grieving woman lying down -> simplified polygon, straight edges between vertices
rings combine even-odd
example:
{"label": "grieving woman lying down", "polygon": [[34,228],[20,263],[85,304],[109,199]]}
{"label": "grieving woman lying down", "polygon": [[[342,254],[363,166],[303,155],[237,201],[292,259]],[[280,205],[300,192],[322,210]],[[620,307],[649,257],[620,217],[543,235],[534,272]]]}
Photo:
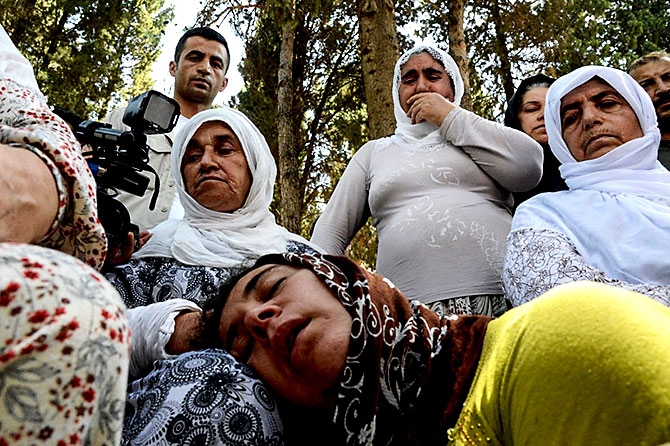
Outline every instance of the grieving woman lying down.
{"label": "grieving woman lying down", "polygon": [[[631,444],[659,445],[670,440],[670,309],[642,295],[601,284],[579,282],[563,285],[497,319],[480,316],[439,316],[416,301],[410,302],[385,278],[368,272],[344,257],[289,253],[265,256],[231,288],[224,308],[205,317],[206,324],[234,356],[250,365],[284,401],[322,417],[321,422],[334,444],[361,445],[464,445],[481,443],[498,445]],[[311,428],[304,422],[292,430]]]}

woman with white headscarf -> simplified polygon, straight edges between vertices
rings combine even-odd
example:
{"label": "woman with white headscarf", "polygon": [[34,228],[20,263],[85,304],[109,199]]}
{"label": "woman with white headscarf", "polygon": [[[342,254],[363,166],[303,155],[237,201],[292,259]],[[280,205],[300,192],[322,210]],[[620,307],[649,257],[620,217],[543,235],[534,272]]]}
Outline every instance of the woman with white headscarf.
{"label": "woman with white headscarf", "polygon": [[409,299],[418,299],[433,306],[435,310],[449,313],[494,315],[505,311],[500,278],[506,238],[511,222],[511,192],[530,190],[540,180],[543,154],[540,145],[523,133],[482,118],[459,107],[464,90],[458,67],[448,54],[430,46],[419,46],[402,55],[396,64],[392,94],[397,125],[394,136],[368,142],[353,157],[341,178],[326,208],[316,224],[312,240],[330,254],[342,254],[353,237],[371,215],[379,237],[376,271],[392,280]]}
{"label": "woman with white headscarf", "polygon": [[[123,435],[124,444],[152,444],[166,441],[171,444],[188,444],[198,438],[205,444],[271,443],[283,437],[274,399],[247,367],[239,363],[222,349],[178,354],[199,347],[191,344],[184,349],[168,343],[176,325],[189,323],[191,314],[211,309],[220,298],[219,289],[252,265],[262,254],[284,252],[316,252],[310,242],[278,225],[270,209],[277,168],[268,145],[257,127],[243,114],[225,107],[197,113],[178,133],[171,153],[172,173],[185,214],[184,220],[167,220],[156,227],[150,240],[126,264],[116,267],[105,276],[119,292],[129,309],[132,337],[130,375],[133,382],[128,396]],[[208,187],[219,187],[221,178],[227,178],[228,185],[234,175],[251,177],[248,189],[242,191],[241,207],[228,212],[218,211],[194,188],[193,183],[186,171],[191,156],[190,147],[207,152],[210,158],[220,156],[219,161],[202,162],[196,170],[217,179]],[[223,160],[236,144],[225,142],[231,139],[231,131],[246,161],[234,168]],[[212,125],[229,129],[207,133]]]}
{"label": "woman with white headscarf", "polygon": [[[552,152],[561,163],[560,171],[570,190],[539,195],[520,205],[513,220],[503,272],[503,282],[506,294],[515,306],[537,297],[558,284],[581,280],[589,280],[615,285],[645,294],[666,305],[670,304],[670,174],[657,160],[660,137],[653,105],[649,97],[633,78],[620,70],[588,65],[562,77],[550,87],[547,98],[546,127]],[[592,85],[600,95],[584,96],[602,111],[595,117],[586,104],[588,112],[577,108],[577,123],[565,109],[576,108],[565,101]],[[606,153],[583,157],[581,147],[590,147],[588,141],[597,141],[598,137],[621,139]],[[586,144],[574,144],[566,130],[577,124],[584,130]],[[615,123],[605,113],[614,103],[622,114]],[[619,138],[627,132],[635,137]]]}

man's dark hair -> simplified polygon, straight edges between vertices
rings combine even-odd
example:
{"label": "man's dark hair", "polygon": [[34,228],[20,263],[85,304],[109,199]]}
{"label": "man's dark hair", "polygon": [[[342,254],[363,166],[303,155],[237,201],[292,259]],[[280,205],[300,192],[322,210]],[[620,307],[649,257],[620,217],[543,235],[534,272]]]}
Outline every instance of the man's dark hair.
{"label": "man's dark hair", "polygon": [[198,36],[203,38],[221,43],[225,48],[228,58],[228,63],[225,71],[226,73],[230,63],[230,51],[226,39],[218,32],[213,29],[206,27],[196,27],[188,30],[182,35],[177,44],[174,56],[174,60],[177,64],[184,47],[186,40],[191,37]]}

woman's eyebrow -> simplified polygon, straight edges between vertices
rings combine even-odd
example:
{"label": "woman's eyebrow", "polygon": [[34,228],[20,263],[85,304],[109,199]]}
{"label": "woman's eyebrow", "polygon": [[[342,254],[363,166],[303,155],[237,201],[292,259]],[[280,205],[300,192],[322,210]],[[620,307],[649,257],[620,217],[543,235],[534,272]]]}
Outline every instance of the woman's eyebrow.
{"label": "woman's eyebrow", "polygon": [[[262,270],[256,274],[245,284],[244,291],[244,296],[245,300],[248,299],[249,294],[255,289],[259,282],[266,273],[271,271],[280,266],[279,264],[274,264],[265,269]],[[232,344],[237,334],[238,329],[236,324],[232,323],[226,332],[226,337],[224,346],[226,350],[230,352],[232,348]]]}
{"label": "woman's eyebrow", "polygon": [[261,271],[250,279],[247,283],[244,288],[244,294],[246,298],[256,287],[258,283],[262,278],[265,274],[277,268],[279,265],[275,264]]}
{"label": "woman's eyebrow", "polygon": [[401,80],[403,80],[411,76],[415,76],[418,74],[418,70],[414,69],[410,69],[405,73],[401,75]]}

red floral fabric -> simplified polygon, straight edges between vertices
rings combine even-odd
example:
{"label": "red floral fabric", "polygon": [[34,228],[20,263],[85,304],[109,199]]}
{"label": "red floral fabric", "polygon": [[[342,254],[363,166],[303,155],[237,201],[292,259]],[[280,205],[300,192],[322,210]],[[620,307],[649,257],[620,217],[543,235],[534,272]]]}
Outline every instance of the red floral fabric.
{"label": "red floral fabric", "polygon": [[123,305],[117,293],[102,276],[75,258],[60,252],[31,245],[0,243],[0,446],[22,444],[76,445],[80,444],[113,445],[120,441],[128,367],[129,331]]}
{"label": "red floral fabric", "polygon": [[106,237],[97,215],[95,182],[81,153],[80,147],[66,124],[52,113],[41,95],[10,80],[0,78],[0,143],[35,152],[51,169],[59,194],[59,209],[50,231],[38,246],[0,242],[0,445],[43,444],[60,446],[85,444],[116,445],[120,440],[128,369],[129,333],[124,306],[117,292],[96,270],[102,266],[106,251]]}
{"label": "red floral fabric", "polygon": [[71,131],[61,119],[53,114],[40,95],[10,80],[0,78],[0,143],[18,146],[36,152],[50,166],[59,190],[59,212],[50,232],[40,244],[72,255],[99,270],[103,263],[106,252],[106,237],[97,213],[95,181],[81,153],[81,148]]}

